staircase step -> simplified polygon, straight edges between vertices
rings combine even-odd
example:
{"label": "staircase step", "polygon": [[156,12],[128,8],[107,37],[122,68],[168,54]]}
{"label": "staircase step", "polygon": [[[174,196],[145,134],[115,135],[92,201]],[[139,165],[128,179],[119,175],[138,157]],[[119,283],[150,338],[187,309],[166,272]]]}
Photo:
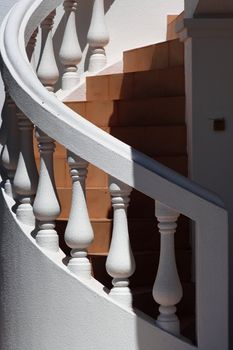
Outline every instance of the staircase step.
{"label": "staircase step", "polygon": [[184,124],[185,114],[185,96],[173,96],[171,97],[156,97],[134,100],[99,101],[68,102],[67,101],[66,105],[89,121],[100,127],[103,126],[147,126],[170,125],[179,125]]}
{"label": "staircase step", "polygon": [[161,69],[169,67],[181,66],[184,65],[184,44],[177,39],[176,40],[172,40],[142,47],[127,51],[123,52],[123,66],[124,72],[128,72],[147,71],[157,69]]}
{"label": "staircase step", "polygon": [[[134,253],[136,264],[136,270],[134,274],[130,279],[130,284],[132,288],[137,287],[152,286],[155,280],[158,265],[159,257],[159,251],[155,251],[153,252],[142,252]],[[107,274],[105,266],[106,261],[107,253],[101,254],[89,254],[90,259],[92,263],[93,276],[108,288],[111,288],[111,282],[112,278]],[[188,250],[180,250],[176,252],[176,256],[177,266],[179,273],[181,281],[186,282],[190,281],[191,273],[190,274],[191,258],[191,252]]]}
{"label": "staircase step", "polygon": [[135,99],[159,96],[182,96],[185,94],[184,83],[184,69],[182,65],[177,67],[169,67],[165,69],[159,69],[148,71],[129,73],[125,73],[106,75],[87,77],[86,81],[87,95],[87,101],[104,100],[134,99]]}
{"label": "staircase step", "polygon": [[[159,250],[160,242],[160,235],[158,230],[156,218],[152,219],[141,219],[129,219],[128,224],[131,246],[133,251],[154,251]],[[95,253],[103,253],[108,252],[111,240],[112,232],[112,219],[92,219],[91,221],[94,233],[95,238],[93,243],[88,250],[90,254]],[[189,221],[185,217],[181,216],[178,221],[178,226],[177,231],[175,235],[175,245],[177,249],[190,249],[189,236]],[[64,234],[67,222],[58,220],[56,225],[60,238],[60,247],[67,252],[69,251],[64,242]]]}

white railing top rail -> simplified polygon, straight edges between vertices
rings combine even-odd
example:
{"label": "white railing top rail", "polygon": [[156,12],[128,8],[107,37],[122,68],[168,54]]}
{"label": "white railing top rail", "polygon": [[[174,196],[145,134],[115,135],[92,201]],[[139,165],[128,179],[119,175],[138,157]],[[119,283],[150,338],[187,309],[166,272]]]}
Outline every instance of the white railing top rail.
{"label": "white railing top rail", "polygon": [[[32,33],[44,18],[57,6],[61,4],[62,0],[26,0],[16,4],[13,17],[10,13],[2,28],[1,39],[1,53],[3,64],[3,77],[7,83],[10,94],[21,109],[31,120],[34,124],[67,148],[113,176],[151,197],[162,201],[193,219],[197,219],[195,213],[187,210],[188,202],[193,198],[203,199],[220,207],[224,207],[222,201],[216,196],[182,176],[135,150],[101,130],[73,112],[56,99],[53,95],[49,94],[38,80],[29,63],[26,55],[25,44],[29,39]],[[181,196],[184,198],[188,195],[188,201],[184,200],[185,204],[183,208],[179,205]]]}

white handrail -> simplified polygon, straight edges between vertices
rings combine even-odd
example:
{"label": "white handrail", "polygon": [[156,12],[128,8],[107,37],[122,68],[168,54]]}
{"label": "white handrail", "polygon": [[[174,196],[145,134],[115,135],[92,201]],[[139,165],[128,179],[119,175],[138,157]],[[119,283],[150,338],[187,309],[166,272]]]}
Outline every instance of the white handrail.
{"label": "white handrail", "polygon": [[194,183],[146,156],[101,130],[62,104],[41,85],[31,67],[26,56],[25,45],[33,32],[43,19],[56,7],[61,4],[63,0],[23,0],[15,5],[14,10],[10,12],[1,29],[1,36],[0,40],[2,64],[2,73],[10,94],[18,106],[37,127],[71,151],[121,181],[183,214],[194,220],[197,226],[197,297],[197,336],[200,349],[210,348],[214,350],[219,348],[221,343],[221,349],[227,349],[227,312],[228,308],[227,245],[227,214],[220,199]]}

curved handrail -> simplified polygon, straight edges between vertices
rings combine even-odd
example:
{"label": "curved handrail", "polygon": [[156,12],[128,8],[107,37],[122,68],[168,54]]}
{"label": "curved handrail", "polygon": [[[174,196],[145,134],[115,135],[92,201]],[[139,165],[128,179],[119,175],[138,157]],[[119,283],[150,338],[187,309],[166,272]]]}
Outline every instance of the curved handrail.
{"label": "curved handrail", "polygon": [[171,170],[132,148],[103,131],[72,111],[47,91],[38,80],[29,63],[26,55],[25,44],[29,39],[32,33],[42,20],[56,7],[61,4],[63,0],[23,0],[15,5],[14,14],[10,13],[1,30],[1,52],[3,77],[7,84],[10,94],[20,108],[29,118],[33,123],[65,147],[103,170],[114,177],[144,193],[150,197],[163,202],[197,221],[199,210],[196,205],[195,212],[189,207],[188,202],[198,200],[202,207],[211,204],[224,208],[222,201],[216,196],[184,177]]}

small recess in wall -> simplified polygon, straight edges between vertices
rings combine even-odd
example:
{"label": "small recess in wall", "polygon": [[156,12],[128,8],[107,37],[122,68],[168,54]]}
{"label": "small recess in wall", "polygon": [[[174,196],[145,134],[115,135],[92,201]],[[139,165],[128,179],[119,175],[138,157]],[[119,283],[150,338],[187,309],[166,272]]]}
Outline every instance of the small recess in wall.
{"label": "small recess in wall", "polygon": [[225,119],[223,118],[216,118],[218,119],[214,119],[212,120],[213,130],[216,131],[224,131],[225,129]]}

